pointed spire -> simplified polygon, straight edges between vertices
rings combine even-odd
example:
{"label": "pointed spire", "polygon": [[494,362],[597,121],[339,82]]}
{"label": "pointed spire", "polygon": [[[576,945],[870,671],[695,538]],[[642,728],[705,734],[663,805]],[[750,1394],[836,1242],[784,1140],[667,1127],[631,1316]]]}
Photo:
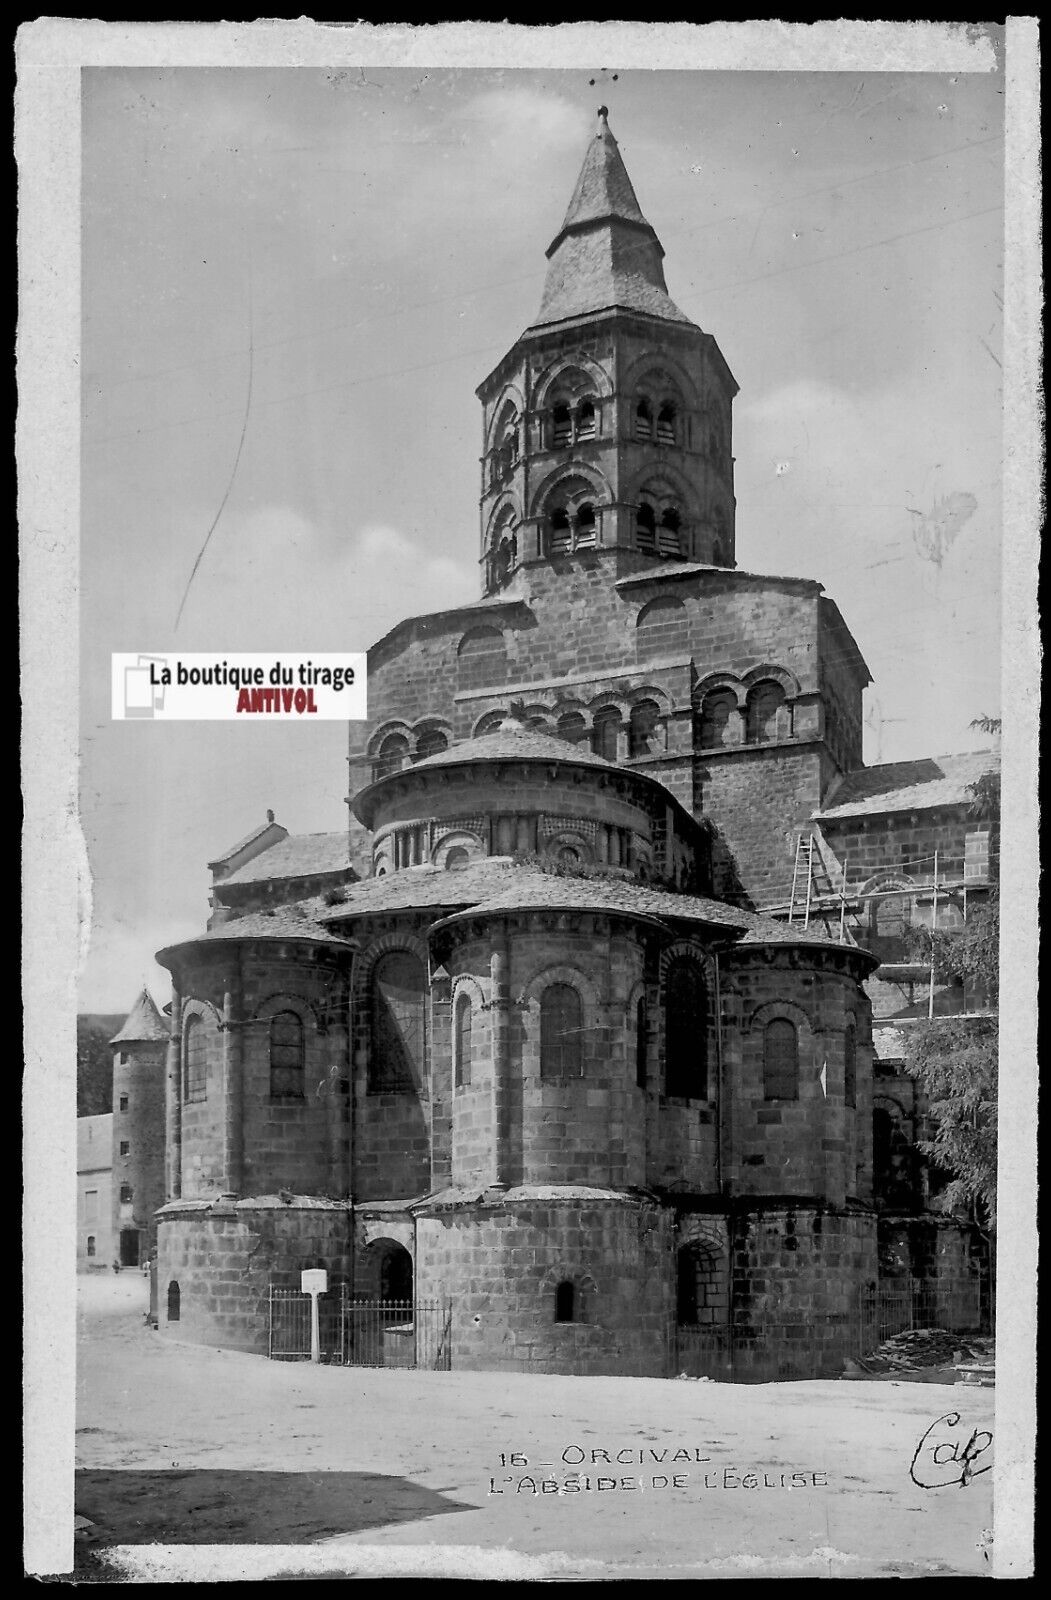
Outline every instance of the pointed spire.
{"label": "pointed spire", "polygon": [[550,256],[568,230],[588,223],[615,217],[619,219],[649,227],[639,205],[616,141],[609,127],[607,107],[599,107],[598,127],[587,148],[583,165],[558,236],[547,252]]}
{"label": "pointed spire", "polygon": [[145,986],[141,991],[119,1032],[110,1042],[114,1045],[121,1043],[166,1041],[170,1032]]}
{"label": "pointed spire", "polygon": [[653,228],[644,217],[607,118],[607,108],[600,107],[597,130],[591,140],[561,228],[546,252],[549,264],[542,303],[534,327],[618,306],[681,323],[691,320],[668,297],[662,265],[664,251]]}

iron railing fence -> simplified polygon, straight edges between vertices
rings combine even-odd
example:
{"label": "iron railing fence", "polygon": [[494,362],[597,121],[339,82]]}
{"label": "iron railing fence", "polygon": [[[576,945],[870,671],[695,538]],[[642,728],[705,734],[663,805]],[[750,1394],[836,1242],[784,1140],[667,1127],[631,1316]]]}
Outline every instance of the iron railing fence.
{"label": "iron railing fence", "polygon": [[[380,1301],[353,1295],[344,1284],[318,1296],[320,1358],[330,1364],[376,1367],[395,1367],[447,1371],[451,1368],[451,1309],[448,1301]],[[298,1360],[311,1359],[311,1296],[293,1288],[270,1287],[268,1301],[268,1353],[271,1359]]]}

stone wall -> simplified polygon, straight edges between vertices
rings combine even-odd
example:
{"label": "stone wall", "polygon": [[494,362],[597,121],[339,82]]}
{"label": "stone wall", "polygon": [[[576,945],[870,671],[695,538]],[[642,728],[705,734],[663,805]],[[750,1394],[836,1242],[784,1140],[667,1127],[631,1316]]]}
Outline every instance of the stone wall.
{"label": "stone wall", "polygon": [[[844,950],[798,950],[776,946],[745,946],[722,957],[722,989],[727,1028],[725,1075],[733,1093],[725,1157],[726,1172],[737,1194],[820,1196],[834,1206],[849,1198],[867,1202],[871,1199],[873,1054],[870,1004],[858,980],[858,962]],[[767,1099],[765,1090],[764,1059],[767,1025],[782,1018],[795,1026],[798,1046],[798,1097]],[[851,1024],[855,1031],[855,1106],[846,1104],[844,1072],[846,1033]]]}
{"label": "stone wall", "polygon": [[[329,1281],[349,1281],[352,1265],[351,1225],[347,1206],[322,1203],[285,1205],[272,1197],[224,1206],[219,1204],[166,1205],[158,1217],[158,1308],[160,1332],[191,1342],[266,1354],[268,1347],[268,1291],[271,1286],[299,1289],[302,1270],[321,1266],[329,1272]],[[171,1319],[172,1283],[177,1284],[178,1318]]]}
{"label": "stone wall", "polygon": [[[520,1200],[508,1199],[417,1215],[417,1294],[420,1299],[448,1297],[452,1304],[452,1369],[503,1370],[664,1377],[667,1367],[672,1291],[670,1269],[671,1214],[649,1203],[622,1198],[603,1200],[563,1198]],[[566,1282],[574,1284],[574,1321],[556,1322],[556,1287]]]}

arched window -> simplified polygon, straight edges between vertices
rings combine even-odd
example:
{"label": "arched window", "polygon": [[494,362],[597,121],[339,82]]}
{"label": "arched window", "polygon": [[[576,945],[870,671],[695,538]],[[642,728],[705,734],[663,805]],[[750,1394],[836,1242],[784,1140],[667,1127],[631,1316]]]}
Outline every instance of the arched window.
{"label": "arched window", "polygon": [[764,1097],[768,1100],[796,1100],[799,1095],[799,1068],[797,1031],[789,1019],[777,1018],[769,1022],[764,1031]]}
{"label": "arched window", "polygon": [[750,743],[762,743],[773,742],[787,735],[787,710],[784,691],[779,684],[766,681],[756,685],[749,694],[747,704],[747,738]]}
{"label": "arched window", "polygon": [[570,406],[563,401],[554,405],[552,412],[551,425],[552,448],[557,449],[568,447],[572,443],[573,433],[572,416]]}
{"label": "arched window", "polygon": [[305,1058],[303,1025],[300,1017],[292,1011],[281,1011],[273,1015],[270,1022],[270,1099],[302,1099],[304,1095],[304,1070]]}
{"label": "arched window", "polygon": [[594,753],[613,763],[618,760],[619,732],[622,724],[620,712],[615,708],[608,708],[598,712],[594,717],[593,748]]}
{"label": "arched window", "polygon": [[688,618],[683,602],[675,596],[668,595],[659,597],[647,603],[639,613],[636,626],[637,645],[639,658],[648,660],[670,655],[683,655],[688,647]]}
{"label": "arched window", "polygon": [[638,507],[636,517],[636,545],[639,550],[646,553],[654,553],[657,547],[656,518],[653,506],[644,500]]}
{"label": "arched window", "polygon": [[462,846],[454,846],[448,852],[445,859],[445,869],[450,871],[461,870],[470,864],[470,856],[468,850]]}
{"label": "arched window", "polygon": [[649,440],[653,435],[653,414],[649,401],[644,397],[639,400],[635,410],[635,435],[638,440]]}
{"label": "arched window", "polygon": [[568,553],[572,546],[572,531],[569,514],[564,507],[556,507],[551,512],[548,519],[547,550],[549,555]]}
{"label": "arched window", "polygon": [[701,749],[714,749],[737,742],[734,736],[739,727],[739,721],[736,696],[730,689],[713,691],[706,696],[702,704],[698,725],[698,741]]}
{"label": "arched window", "polygon": [[407,738],[400,734],[392,733],[385,737],[379,748],[374,766],[374,780],[380,779],[403,768],[409,762],[409,746]]}
{"label": "arched window", "polygon": [[86,1245],[86,1253],[88,1257],[94,1257],[96,1253],[96,1235],[88,1235]]}
{"label": "arched window", "polygon": [[413,1093],[426,1081],[425,1022],[426,976],[421,960],[407,951],[394,951],[382,957],[373,969],[371,989],[371,1048],[369,1054],[368,1089],[370,1093]]}
{"label": "arched window", "polygon": [[133,1201],[133,1187],[127,1183],[120,1186],[119,1198],[121,1204],[131,1204]]}
{"label": "arched window", "polygon": [[179,1283],[175,1280],[171,1280],[168,1285],[167,1296],[167,1322],[176,1322],[180,1321],[181,1296]]}
{"label": "arched window", "polygon": [[658,553],[663,556],[677,558],[682,554],[681,539],[681,519],[679,511],[673,507],[668,507],[662,512],[658,532]]}
{"label": "arched window", "polygon": [[576,989],[569,984],[557,983],[546,987],[541,1000],[540,1017],[540,1077],[581,1077],[583,1060],[582,1041],[583,1016],[580,996]]}
{"label": "arched window", "polygon": [[462,992],[457,999],[455,1011],[454,1050],[454,1082],[456,1087],[470,1086],[471,1081],[472,1045],[472,1004],[470,996]]}
{"label": "arched window", "polygon": [[207,1097],[207,1038],[203,1023],[199,1016],[194,1015],[189,1018],[186,1024],[184,1039],[184,1098],[187,1103],[204,1101]]}
{"label": "arched window", "polygon": [[666,1040],[665,1091],[667,1097],[708,1099],[707,1029],[708,1025],[706,996],[703,976],[695,961],[682,956],[670,964],[665,983],[665,1036]]}
{"label": "arched window", "polygon": [[581,713],[565,713],[557,722],[557,736],[562,739],[572,744],[577,744],[584,740],[587,735],[585,720]]}
{"label": "arched window", "polygon": [[448,746],[448,740],[445,734],[437,729],[426,729],[418,737],[416,747],[416,760],[420,761],[446,750]]}
{"label": "arched window", "polygon": [[666,402],[660,409],[657,416],[656,435],[658,444],[667,445],[674,445],[676,441],[676,411],[674,405]]}
{"label": "arched window", "polygon": [[503,633],[495,627],[479,627],[471,630],[463,636],[458,649],[459,680],[461,688],[480,688],[503,682],[506,677],[506,648]]}
{"label": "arched window", "polygon": [[855,1108],[857,1103],[856,1086],[856,1029],[854,1024],[850,1023],[844,1032],[844,1098],[846,1107]]}
{"label": "arched window", "polygon": [[579,850],[572,846],[563,846],[558,849],[557,856],[557,860],[564,865],[577,865],[580,861],[580,854]]}
{"label": "arched window", "polygon": [[593,399],[585,398],[580,403],[577,410],[576,427],[576,436],[578,441],[593,439],[596,435],[596,409]]}
{"label": "arched window", "polygon": [[595,508],[590,502],[585,502],[578,509],[575,520],[576,530],[576,547],[594,545],[597,537]]}
{"label": "arched window", "polygon": [[647,1084],[648,1038],[648,1025],[645,998],[639,998],[636,1008],[636,1034],[635,1047],[636,1069],[636,1083],[639,1088],[645,1089]]}
{"label": "arched window", "polygon": [[576,1300],[575,1287],[572,1281],[565,1280],[556,1285],[555,1296],[555,1308],[554,1319],[556,1323],[571,1323],[575,1321]]}
{"label": "arched window", "polygon": [[655,753],[659,748],[660,713],[659,708],[653,701],[642,701],[633,706],[630,713],[629,734],[629,752],[632,757],[639,757]]}

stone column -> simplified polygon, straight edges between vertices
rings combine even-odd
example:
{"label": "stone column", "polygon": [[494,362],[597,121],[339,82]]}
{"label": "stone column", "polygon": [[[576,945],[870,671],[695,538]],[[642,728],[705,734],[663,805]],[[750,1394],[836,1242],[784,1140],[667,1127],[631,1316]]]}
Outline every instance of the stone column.
{"label": "stone column", "polygon": [[181,1195],[181,1017],[182,999],[177,987],[173,986],[171,1009],[171,1024],[167,1053],[166,1114],[166,1199],[178,1199]]}
{"label": "stone column", "polygon": [[241,976],[239,965],[228,974],[224,992],[223,1013],[223,1198],[238,1198],[243,1187],[243,1051],[244,1035],[241,1012]]}
{"label": "stone column", "polygon": [[505,931],[494,931],[494,948],[491,955],[491,995],[493,1107],[493,1189],[507,1189],[508,1133],[507,1123],[508,1105],[510,996],[509,989],[509,967]]}

